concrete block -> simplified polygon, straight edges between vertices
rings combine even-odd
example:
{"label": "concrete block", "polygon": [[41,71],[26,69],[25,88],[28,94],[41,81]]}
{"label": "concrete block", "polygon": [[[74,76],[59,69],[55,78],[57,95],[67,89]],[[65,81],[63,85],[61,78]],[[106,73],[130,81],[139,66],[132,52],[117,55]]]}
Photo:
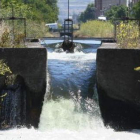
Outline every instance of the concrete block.
{"label": "concrete block", "polygon": [[[0,96],[7,92],[7,95],[1,103],[1,109],[0,118],[1,128],[14,126],[15,125],[31,125],[37,127],[38,127],[39,119],[43,103],[46,87],[46,65],[47,53],[45,48],[0,48],[0,60],[3,59],[10,68],[12,72],[12,74],[17,76],[16,77],[14,83],[15,84],[10,85],[4,84],[5,79],[1,75],[0,82]],[[12,119],[10,117],[11,114],[13,114]],[[24,110],[24,114],[23,116],[23,112]],[[5,111],[8,110],[8,112]],[[12,102],[14,101],[15,103]],[[19,121],[16,120],[21,120]]]}
{"label": "concrete block", "polygon": [[140,77],[140,73],[138,72],[133,69],[140,66],[140,49],[122,49],[116,48],[116,44],[103,44],[103,46],[98,49],[97,54],[97,86],[99,98],[99,102],[102,116],[105,124],[106,126],[109,125],[116,129],[117,130],[135,129],[140,128],[140,81],[139,83]]}

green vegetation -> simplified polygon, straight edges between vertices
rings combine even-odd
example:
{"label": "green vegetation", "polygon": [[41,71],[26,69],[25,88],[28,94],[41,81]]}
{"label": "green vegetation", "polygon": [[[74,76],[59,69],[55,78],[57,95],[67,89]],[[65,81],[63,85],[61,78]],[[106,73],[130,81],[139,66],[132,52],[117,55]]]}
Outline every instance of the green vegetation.
{"label": "green vegetation", "polygon": [[81,24],[81,27],[79,31],[78,31],[74,34],[76,38],[77,37],[113,37],[114,35],[114,26],[113,24],[109,22],[100,21],[92,20],[94,21],[89,21],[85,23]]}
{"label": "green vegetation", "polygon": [[[5,84],[8,85],[13,85],[14,84],[17,77],[17,74],[13,74],[10,68],[5,62],[4,60],[0,60],[0,77],[3,76],[5,76]],[[0,97],[1,97],[1,96],[0,95]]]}
{"label": "green vegetation", "polygon": [[[140,30],[139,23],[136,21],[131,21],[123,22],[117,21],[117,23],[119,23],[117,27],[116,37],[117,43],[120,49],[121,48],[136,48],[140,47],[139,42],[140,44]],[[108,10],[105,12],[105,16],[111,21],[114,22],[115,20],[127,17],[133,18],[140,19],[140,1],[137,3],[132,7],[131,8],[131,4],[129,8],[126,8],[128,7],[121,5],[123,6],[113,6]]]}
{"label": "green vegetation", "polygon": [[20,30],[19,31],[15,29],[14,32],[14,33],[13,35],[12,29],[11,27],[3,22],[0,24],[0,47],[5,48],[5,47],[8,48],[14,48],[25,47],[24,44],[24,37],[25,37],[24,33]]}
{"label": "green vegetation", "polygon": [[6,93],[0,96],[0,108],[1,110],[1,105],[4,99],[7,95],[7,93]]}
{"label": "green vegetation", "polygon": [[93,4],[89,4],[84,12],[83,11],[79,17],[79,21],[82,22],[86,22],[86,21],[95,19],[95,5]]}
{"label": "green vegetation", "polygon": [[115,6],[113,6],[108,10],[105,12],[105,16],[106,16],[108,20],[114,21],[115,19],[119,19],[127,16],[127,7],[123,5],[119,6],[113,5]]}
{"label": "green vegetation", "polygon": [[28,26],[26,27],[27,29],[27,37],[32,38],[40,38],[44,36],[46,37],[50,37],[53,36],[49,33],[49,29],[45,26],[45,22],[41,22],[39,23],[36,21],[34,21],[28,20],[27,23]]}
{"label": "green vegetation", "polygon": [[[0,76],[3,75],[3,76],[7,74],[11,74],[12,72],[8,66],[5,62],[4,60],[0,60]],[[7,93],[6,93],[0,96],[0,108],[1,110],[1,105],[4,99],[7,95]]]}
{"label": "green vegetation", "polygon": [[117,44],[118,44],[120,48],[137,48],[139,44],[140,36],[139,27],[137,23],[135,22],[133,22],[131,21],[126,23],[122,22],[117,26]]}
{"label": "green vegetation", "polygon": [[18,17],[24,17],[31,20],[41,21],[48,22],[55,22],[57,19],[58,11],[57,4],[57,0],[25,0],[1,0],[1,15],[2,17],[6,17],[11,16],[12,7],[13,7],[15,16]]}
{"label": "green vegetation", "polygon": [[4,60],[0,60],[0,75],[5,75],[7,73],[12,73],[12,72],[5,62]]}
{"label": "green vegetation", "polygon": [[[140,72],[140,66],[137,67],[136,68],[135,66],[134,71],[139,72]],[[140,80],[137,81],[140,82]]]}
{"label": "green vegetation", "polygon": [[134,11],[132,12],[134,17],[138,19],[140,19],[140,0],[139,1],[139,2],[134,5],[132,9]]}
{"label": "green vegetation", "polygon": [[[13,6],[14,16],[17,17],[26,18],[26,24],[27,32],[26,37],[35,38],[39,38],[43,36],[51,36],[49,33],[47,26],[46,28],[45,25],[46,23],[53,22],[57,21],[58,17],[57,18],[58,14],[57,0],[17,0],[1,0],[0,5],[0,18],[12,17],[12,8]],[[24,22],[20,20],[16,20],[14,21],[4,21],[6,26],[6,27],[1,26],[4,23],[0,23],[0,28],[3,32],[0,33],[0,47],[24,47],[23,42],[24,44],[24,36],[25,38],[24,29]]]}
{"label": "green vegetation", "polygon": [[140,73],[140,66],[133,69],[136,71],[139,71]]}
{"label": "green vegetation", "polygon": [[119,6],[114,6],[116,5],[113,6],[105,12],[105,17],[106,15],[107,19],[114,21],[116,19],[127,17],[127,16],[132,17],[138,19],[140,19],[140,0],[132,7],[130,6],[129,8],[123,5]]}

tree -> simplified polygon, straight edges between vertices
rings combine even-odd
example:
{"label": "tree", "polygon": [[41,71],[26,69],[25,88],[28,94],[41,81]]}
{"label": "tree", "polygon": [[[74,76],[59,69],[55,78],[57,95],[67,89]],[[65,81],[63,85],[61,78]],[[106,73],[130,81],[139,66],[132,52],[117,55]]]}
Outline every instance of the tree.
{"label": "tree", "polygon": [[133,13],[133,16],[138,19],[140,19],[140,0],[139,1],[139,2],[134,5],[132,9]]}
{"label": "tree", "polygon": [[35,20],[41,22],[39,21],[49,22],[53,22],[57,21],[58,17],[58,13],[57,0],[25,0],[0,0],[1,2],[2,7],[0,12],[0,16],[3,17],[7,17],[11,16],[11,6],[13,6],[15,15],[17,17],[24,17],[31,20]]}
{"label": "tree", "polygon": [[79,21],[86,22],[86,21],[95,19],[95,8],[94,4],[89,4],[84,12],[83,11],[79,17]]}
{"label": "tree", "polygon": [[123,5],[119,6],[113,5],[115,6],[113,6],[108,10],[105,12],[105,17],[106,15],[107,19],[114,21],[115,19],[119,19],[127,16],[127,7]]}

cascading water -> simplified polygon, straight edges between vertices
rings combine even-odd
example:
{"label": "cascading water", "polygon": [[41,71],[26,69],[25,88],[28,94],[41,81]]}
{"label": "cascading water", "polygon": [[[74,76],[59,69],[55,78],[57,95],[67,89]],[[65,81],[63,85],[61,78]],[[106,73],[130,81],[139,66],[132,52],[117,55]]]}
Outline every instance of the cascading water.
{"label": "cascading water", "polygon": [[[49,98],[49,94],[54,100],[49,100],[45,102],[44,103],[43,109],[40,121],[40,129],[43,130],[54,129],[58,128],[59,129],[63,129],[78,130],[88,128],[93,128],[98,125],[95,124],[98,123],[102,124],[102,120],[98,119],[100,115],[97,103],[91,99],[87,98],[93,96],[93,89],[95,82],[95,65],[96,53],[96,49],[93,49],[93,50],[89,52],[89,48],[85,48],[83,52],[68,53],[68,54],[64,52],[60,53],[55,52],[48,49],[49,53],[48,54],[48,63],[49,79],[50,91],[47,92]],[[42,121],[45,120],[47,121]]]}
{"label": "cascading water", "polygon": [[[15,76],[16,77],[13,83],[10,83],[12,82],[6,84],[2,92],[1,91],[1,95],[5,95],[4,100],[2,99],[0,106],[1,107],[0,114],[1,118],[0,120],[1,124],[0,129],[6,129],[20,125],[24,125],[26,121],[26,93],[22,77],[18,76]],[[15,75],[11,75],[9,79],[8,78],[8,82],[11,77],[11,80],[14,76]]]}
{"label": "cascading water", "polygon": [[[114,129],[104,127],[100,113],[97,96],[96,95],[96,88],[93,88],[95,84],[96,62],[95,63],[96,57],[96,46],[92,47],[84,47],[81,52],[76,52],[72,54],[67,54],[64,52],[59,53],[54,51],[52,48],[48,48],[48,74],[47,76],[48,84],[41,116],[40,119],[39,129],[37,131],[33,128],[29,129],[25,128],[16,129],[7,131],[0,131],[0,140],[48,140],[46,139],[53,140],[66,140],[64,139],[73,140],[125,140],[123,139],[130,140],[140,140],[140,130],[134,130],[130,132],[116,132],[112,130]],[[93,99],[89,98],[93,96]]]}

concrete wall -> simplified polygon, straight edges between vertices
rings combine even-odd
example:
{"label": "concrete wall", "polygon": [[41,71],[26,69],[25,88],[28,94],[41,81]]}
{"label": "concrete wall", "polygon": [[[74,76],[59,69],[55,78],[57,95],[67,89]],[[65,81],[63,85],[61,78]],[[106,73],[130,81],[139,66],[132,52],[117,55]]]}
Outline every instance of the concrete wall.
{"label": "concrete wall", "polygon": [[[2,49],[1,47],[0,52],[0,59],[4,59],[7,64],[10,68],[13,73],[14,74],[18,75],[23,82],[24,80],[24,85],[20,83],[21,90],[22,94],[26,94],[26,114],[25,119],[26,119],[25,123],[26,125],[30,125],[30,124],[36,127],[38,126],[39,119],[43,102],[45,92],[46,88],[46,60],[47,56],[46,49],[44,48],[18,48],[12,49],[14,48],[6,48]],[[0,80],[0,94],[4,93],[3,92],[3,90],[5,90],[9,91],[9,87],[6,85],[4,85],[4,77],[1,77]],[[17,84],[18,83],[14,84],[17,85]],[[7,95],[6,99],[8,97]],[[11,86],[10,89],[11,91]]]}
{"label": "concrete wall", "polygon": [[140,50],[138,49],[119,49],[115,47],[115,44],[103,44],[103,46],[98,49],[97,54],[97,85],[99,97],[99,102],[101,110],[102,115],[105,125],[109,125],[116,129],[125,129],[140,128],[140,81],[139,83],[140,77],[140,73],[136,71],[134,71],[134,68],[140,66]]}

